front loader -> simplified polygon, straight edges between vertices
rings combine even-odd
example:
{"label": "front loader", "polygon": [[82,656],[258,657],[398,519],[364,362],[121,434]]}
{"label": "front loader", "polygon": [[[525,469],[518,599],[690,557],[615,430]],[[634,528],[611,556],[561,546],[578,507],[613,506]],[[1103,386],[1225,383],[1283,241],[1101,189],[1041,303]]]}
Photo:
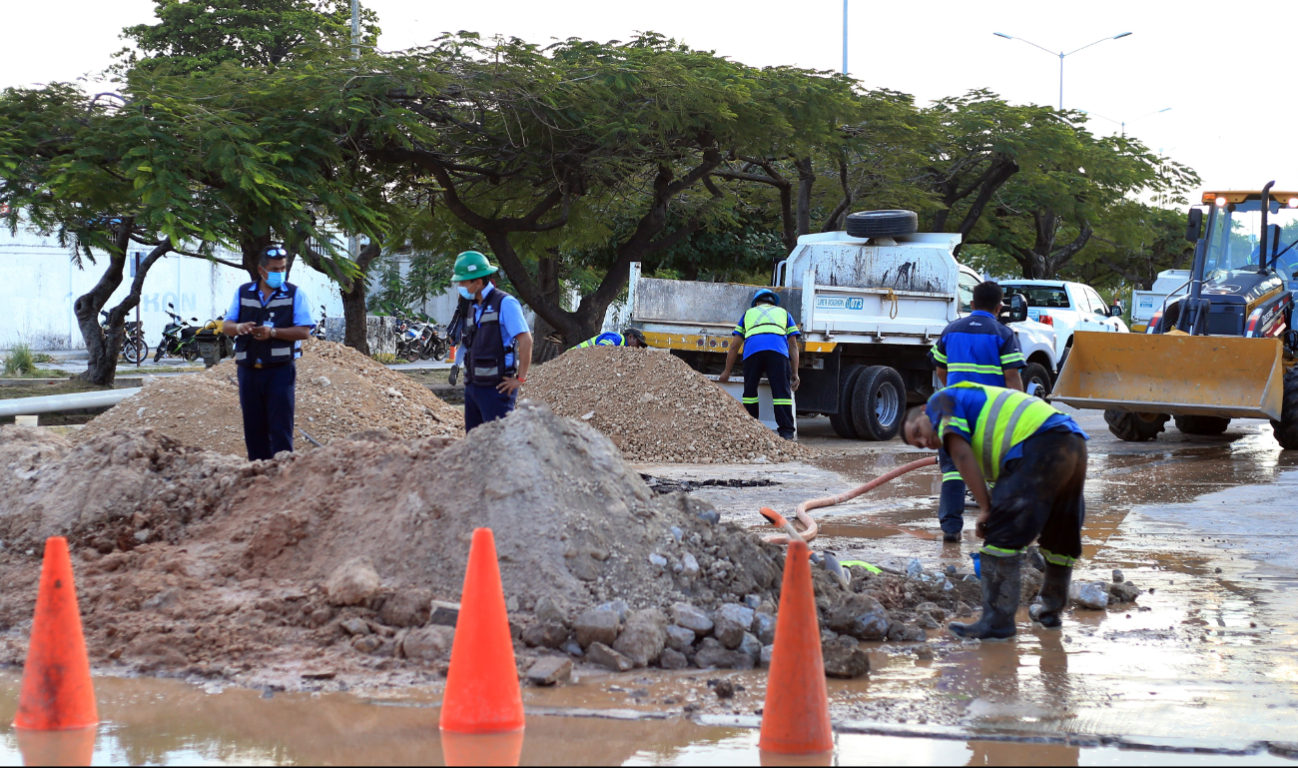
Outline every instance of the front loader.
{"label": "front loader", "polygon": [[1051,399],[1078,408],[1103,409],[1110,430],[1125,441],[1146,441],[1155,438],[1173,417],[1180,432],[1213,436],[1224,432],[1232,418],[1269,418],[1282,449],[1298,451],[1298,332],[1294,328],[1295,300],[1288,281],[1298,279],[1298,192],[1272,192],[1270,182],[1261,191],[1205,192],[1202,202],[1209,207],[1205,229],[1203,209],[1195,207],[1190,212],[1186,238],[1196,243],[1188,293],[1167,300],[1151,320],[1145,334],[1078,332]]}

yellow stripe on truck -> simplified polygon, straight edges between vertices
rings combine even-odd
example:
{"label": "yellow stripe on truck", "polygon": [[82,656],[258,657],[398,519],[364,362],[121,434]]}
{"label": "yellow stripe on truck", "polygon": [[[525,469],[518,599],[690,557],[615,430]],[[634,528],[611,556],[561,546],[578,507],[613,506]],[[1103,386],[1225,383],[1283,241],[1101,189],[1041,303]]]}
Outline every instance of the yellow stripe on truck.
{"label": "yellow stripe on truck", "polygon": [[[696,334],[676,334],[646,331],[644,335],[648,346],[656,348],[725,353],[728,349],[732,337],[728,335]],[[830,353],[838,346],[837,342],[806,341],[803,345],[804,352]]]}

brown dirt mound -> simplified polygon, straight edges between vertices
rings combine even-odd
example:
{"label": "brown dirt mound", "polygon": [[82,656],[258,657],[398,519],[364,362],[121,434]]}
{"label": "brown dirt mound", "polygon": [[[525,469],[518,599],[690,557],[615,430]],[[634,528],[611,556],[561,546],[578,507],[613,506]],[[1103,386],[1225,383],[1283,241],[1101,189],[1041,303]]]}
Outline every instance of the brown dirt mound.
{"label": "brown dirt mound", "polygon": [[609,437],[630,462],[720,463],[780,462],[804,459],[813,453],[807,448],[784,440],[749,416],[739,402],[673,355],[662,352],[610,347],[572,350],[536,369],[524,390],[524,396],[546,402],[560,415],[584,420]]}
{"label": "brown dirt mound", "polygon": [[[296,424],[324,445],[362,430],[383,428],[404,439],[462,435],[463,415],[423,386],[344,345],[313,340],[306,343],[303,356],[297,363]],[[245,455],[235,365],[230,359],[201,374],[151,380],[143,391],[93,420],[72,438],[79,443],[115,430],[153,428],[187,445],[237,456]],[[295,449],[306,452],[314,447],[300,432],[295,435]]]}

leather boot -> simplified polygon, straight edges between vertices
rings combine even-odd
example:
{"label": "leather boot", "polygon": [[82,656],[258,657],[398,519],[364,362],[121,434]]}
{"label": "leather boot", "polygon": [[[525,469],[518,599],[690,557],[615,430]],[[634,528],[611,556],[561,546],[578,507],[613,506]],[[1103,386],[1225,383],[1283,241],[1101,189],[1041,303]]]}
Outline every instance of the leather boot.
{"label": "leather boot", "polygon": [[1032,605],[1029,609],[1030,618],[1047,629],[1058,629],[1063,625],[1060,615],[1067,605],[1072,572],[1073,568],[1057,565],[1047,562],[1045,567],[1043,584],[1039,596],[1042,602]]}
{"label": "leather boot", "polygon": [[1021,599],[1021,554],[1004,557],[984,554],[981,558],[982,614],[974,623],[951,623],[948,628],[951,633],[962,639],[1001,640],[1016,636],[1015,616]]}

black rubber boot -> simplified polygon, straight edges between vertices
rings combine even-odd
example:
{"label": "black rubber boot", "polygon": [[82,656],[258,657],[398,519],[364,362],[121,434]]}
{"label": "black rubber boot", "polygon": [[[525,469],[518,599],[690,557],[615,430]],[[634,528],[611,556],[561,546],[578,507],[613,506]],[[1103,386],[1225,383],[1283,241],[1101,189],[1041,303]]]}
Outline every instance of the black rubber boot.
{"label": "black rubber boot", "polygon": [[1067,605],[1072,572],[1073,568],[1047,563],[1044,572],[1044,580],[1039,596],[1042,602],[1032,605],[1029,609],[1030,618],[1048,629],[1058,629],[1063,625],[1060,615]]}
{"label": "black rubber boot", "polygon": [[982,594],[982,615],[975,623],[951,623],[948,628],[951,633],[960,639],[1000,640],[1013,638],[1016,634],[1015,618],[1021,597],[1021,554],[1001,557],[984,553],[980,559]]}

